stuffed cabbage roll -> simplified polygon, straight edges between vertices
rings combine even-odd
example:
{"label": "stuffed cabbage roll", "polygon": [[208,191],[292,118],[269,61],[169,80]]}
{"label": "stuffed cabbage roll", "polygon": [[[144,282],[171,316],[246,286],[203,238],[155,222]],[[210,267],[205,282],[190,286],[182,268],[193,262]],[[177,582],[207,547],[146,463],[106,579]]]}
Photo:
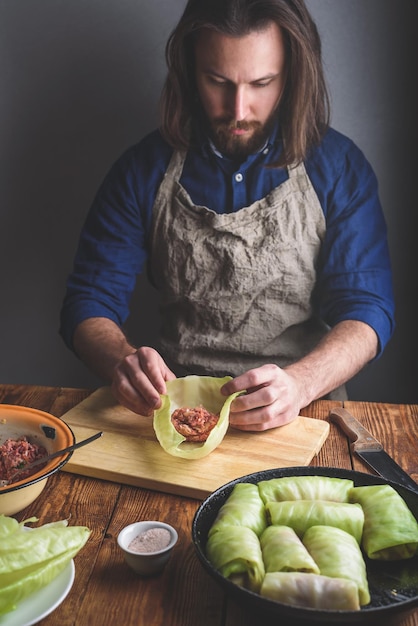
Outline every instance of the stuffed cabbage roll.
{"label": "stuffed cabbage roll", "polygon": [[237,483],[234,487],[226,501],[219,510],[216,518],[209,532],[211,534],[226,526],[236,525],[245,526],[253,530],[259,537],[267,525],[267,517],[265,507],[260,495],[256,484],[248,483]]}
{"label": "stuffed cabbage roll", "polygon": [[206,556],[212,564],[223,576],[240,585],[255,592],[259,592],[265,573],[264,564],[259,539],[252,529],[243,526],[225,526],[209,536],[206,547]]}
{"label": "stuffed cabbage roll", "polygon": [[333,578],[341,578],[352,580],[358,588],[359,603],[362,607],[370,602],[370,596],[365,562],[359,544],[353,536],[340,528],[325,526],[311,526],[304,535],[303,543],[319,567],[321,575]]}
{"label": "stuffed cabbage roll", "polygon": [[418,523],[404,500],[396,490],[389,485],[369,485],[354,487],[350,492],[350,501],[361,505],[364,511],[365,519],[362,546],[368,557],[372,559],[390,560],[405,559],[411,558],[418,553]]}
{"label": "stuffed cabbage roll", "polygon": [[298,572],[276,572],[266,574],[260,591],[260,596],[276,601],[300,607],[328,610],[360,610],[357,586],[353,581],[345,579],[331,578],[321,575]]}
{"label": "stuffed cabbage roll", "polygon": [[320,574],[320,569],[300,539],[292,528],[285,526],[270,526],[265,529],[260,538],[260,543],[266,572],[281,572],[297,571]]}
{"label": "stuffed cabbage roll", "polygon": [[350,533],[356,540],[360,544],[362,536],[364,520],[364,514],[361,506],[357,504],[333,502],[309,500],[294,500],[296,501],[270,502],[266,503],[267,519],[274,525],[283,525],[292,527],[300,538],[302,538],[307,529],[312,526],[319,525],[332,526],[340,528]]}
{"label": "stuffed cabbage roll", "polygon": [[353,480],[324,476],[315,475],[311,476],[299,476],[283,477],[258,482],[260,494],[264,502],[273,501],[312,500],[320,500],[340,502],[348,502],[348,492],[354,485]]}

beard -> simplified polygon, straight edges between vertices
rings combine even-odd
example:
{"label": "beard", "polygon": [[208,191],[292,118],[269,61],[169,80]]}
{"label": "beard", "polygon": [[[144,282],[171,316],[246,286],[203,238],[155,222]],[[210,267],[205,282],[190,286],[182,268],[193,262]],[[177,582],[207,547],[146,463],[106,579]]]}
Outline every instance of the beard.
{"label": "beard", "polygon": [[[255,153],[263,147],[271,133],[277,117],[277,113],[275,110],[264,124],[257,121],[250,122],[233,120],[225,118],[217,118],[211,121],[207,120],[209,134],[216,148],[226,157],[231,159],[244,160],[251,154]],[[242,136],[230,134],[233,129],[240,129],[252,132]]]}

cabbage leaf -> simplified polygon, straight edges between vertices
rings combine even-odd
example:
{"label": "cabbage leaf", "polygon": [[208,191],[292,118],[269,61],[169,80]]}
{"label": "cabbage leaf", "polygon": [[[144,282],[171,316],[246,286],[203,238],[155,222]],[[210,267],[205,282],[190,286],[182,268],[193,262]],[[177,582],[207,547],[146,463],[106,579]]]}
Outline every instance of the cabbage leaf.
{"label": "cabbage leaf", "polygon": [[292,527],[301,539],[309,527],[318,525],[325,526],[331,526],[340,528],[351,534],[356,540],[359,545],[362,537],[364,522],[364,515],[362,507],[358,504],[344,503],[328,501],[310,500],[295,500],[293,501],[271,502],[266,503],[267,517],[269,522],[274,525],[283,525]]}
{"label": "cabbage leaf", "polygon": [[260,496],[258,488],[256,484],[242,482],[235,485],[231,493],[225,503],[220,508],[216,518],[209,531],[209,535],[226,526],[246,526],[255,532],[257,536],[260,536],[267,526],[267,518],[265,508],[262,500]]}
{"label": "cabbage leaf", "polygon": [[321,575],[333,578],[342,578],[354,581],[358,587],[359,601],[360,606],[369,604],[371,599],[368,584],[366,566],[360,547],[356,539],[349,533],[338,527],[317,525],[309,527],[303,537],[303,543],[319,568]]}
{"label": "cabbage leaf", "polygon": [[208,558],[216,569],[225,577],[255,592],[259,591],[265,575],[265,569],[259,540],[255,532],[245,526],[224,526],[217,531],[211,534],[208,539],[206,549]]}
{"label": "cabbage leaf", "polygon": [[331,578],[326,576],[311,573],[299,572],[273,572],[265,575],[260,592],[260,596],[279,602],[300,607],[306,607],[323,610],[360,610],[357,585],[353,581],[346,579]]}
{"label": "cabbage leaf", "polygon": [[[229,412],[232,401],[243,392],[238,392],[226,397],[220,392],[220,388],[231,379],[230,375],[222,378],[192,375],[172,380],[167,382],[167,394],[161,394],[162,406],[154,412],[153,425],[158,441],[164,450],[173,456],[189,459],[198,459],[208,455],[222,442],[229,425]],[[186,438],[177,431],[171,421],[171,415],[176,409],[184,407],[194,408],[201,405],[208,411],[215,414],[220,414],[219,420],[210,433],[206,441],[198,443],[186,441]]]}
{"label": "cabbage leaf", "polygon": [[33,528],[25,526],[26,522],[38,521],[37,518],[31,518],[20,523],[12,518],[0,514],[0,615],[7,613],[15,609],[19,602],[47,585],[60,574],[88,540],[91,530],[84,526],[68,526],[67,520],[61,520]]}
{"label": "cabbage leaf", "polygon": [[318,475],[302,475],[300,476],[286,476],[265,480],[258,483],[260,494],[264,502],[272,501],[315,500],[341,502],[349,502],[348,498],[349,490],[354,487],[354,480]]}
{"label": "cabbage leaf", "polygon": [[260,543],[266,572],[285,572],[298,571],[308,573],[320,574],[320,569],[294,530],[288,526],[277,525],[267,526],[260,538]]}
{"label": "cabbage leaf", "polygon": [[350,501],[361,505],[364,511],[364,532],[362,538],[362,547],[370,559],[383,560],[387,561],[411,558],[418,553],[418,523],[402,496],[391,485],[386,484],[382,485],[367,485],[355,487],[349,493]]}

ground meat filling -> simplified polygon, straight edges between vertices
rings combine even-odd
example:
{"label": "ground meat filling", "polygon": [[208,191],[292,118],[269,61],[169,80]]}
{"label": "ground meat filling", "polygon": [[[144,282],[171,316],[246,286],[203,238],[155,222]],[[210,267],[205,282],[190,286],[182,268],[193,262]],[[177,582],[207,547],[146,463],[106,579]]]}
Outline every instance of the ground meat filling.
{"label": "ground meat filling", "polygon": [[[11,439],[7,439],[0,447],[0,485],[6,485],[13,481],[13,476],[17,470],[34,461],[47,455],[46,449],[42,446],[30,443],[25,436],[17,440]],[[16,482],[37,472],[42,468],[42,464],[28,470],[27,472],[23,471],[16,476]]]}
{"label": "ground meat filling", "polygon": [[202,442],[206,441],[211,431],[216,425],[219,419],[219,415],[211,413],[201,406],[194,408],[181,407],[177,409],[172,413],[171,420],[176,430],[190,442]]}

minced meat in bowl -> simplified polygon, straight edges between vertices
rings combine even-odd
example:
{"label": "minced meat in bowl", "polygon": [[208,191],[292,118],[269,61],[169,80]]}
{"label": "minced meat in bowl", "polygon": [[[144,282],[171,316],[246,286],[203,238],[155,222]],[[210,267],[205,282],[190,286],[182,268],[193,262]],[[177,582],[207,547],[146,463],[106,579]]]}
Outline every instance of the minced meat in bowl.
{"label": "minced meat in bowl", "polygon": [[[0,403],[0,444],[2,461],[0,459],[0,480],[9,481],[11,472],[24,461],[28,464],[41,453],[45,456],[68,447],[75,443],[75,436],[69,425],[62,419],[44,411],[30,407]],[[47,484],[49,478],[67,464],[73,453],[69,452],[62,456],[55,457],[28,470],[30,474],[20,473],[9,483],[0,487],[0,515],[13,515],[21,511],[35,500]]]}
{"label": "minced meat in bowl", "polygon": [[[17,470],[21,470],[27,465],[47,455],[47,450],[41,445],[30,443],[27,437],[23,436],[18,439],[8,438],[0,447],[0,486],[4,486],[25,478],[35,473],[44,467],[44,463],[25,471],[20,471],[16,474]],[[15,474],[17,478],[14,480]]]}

